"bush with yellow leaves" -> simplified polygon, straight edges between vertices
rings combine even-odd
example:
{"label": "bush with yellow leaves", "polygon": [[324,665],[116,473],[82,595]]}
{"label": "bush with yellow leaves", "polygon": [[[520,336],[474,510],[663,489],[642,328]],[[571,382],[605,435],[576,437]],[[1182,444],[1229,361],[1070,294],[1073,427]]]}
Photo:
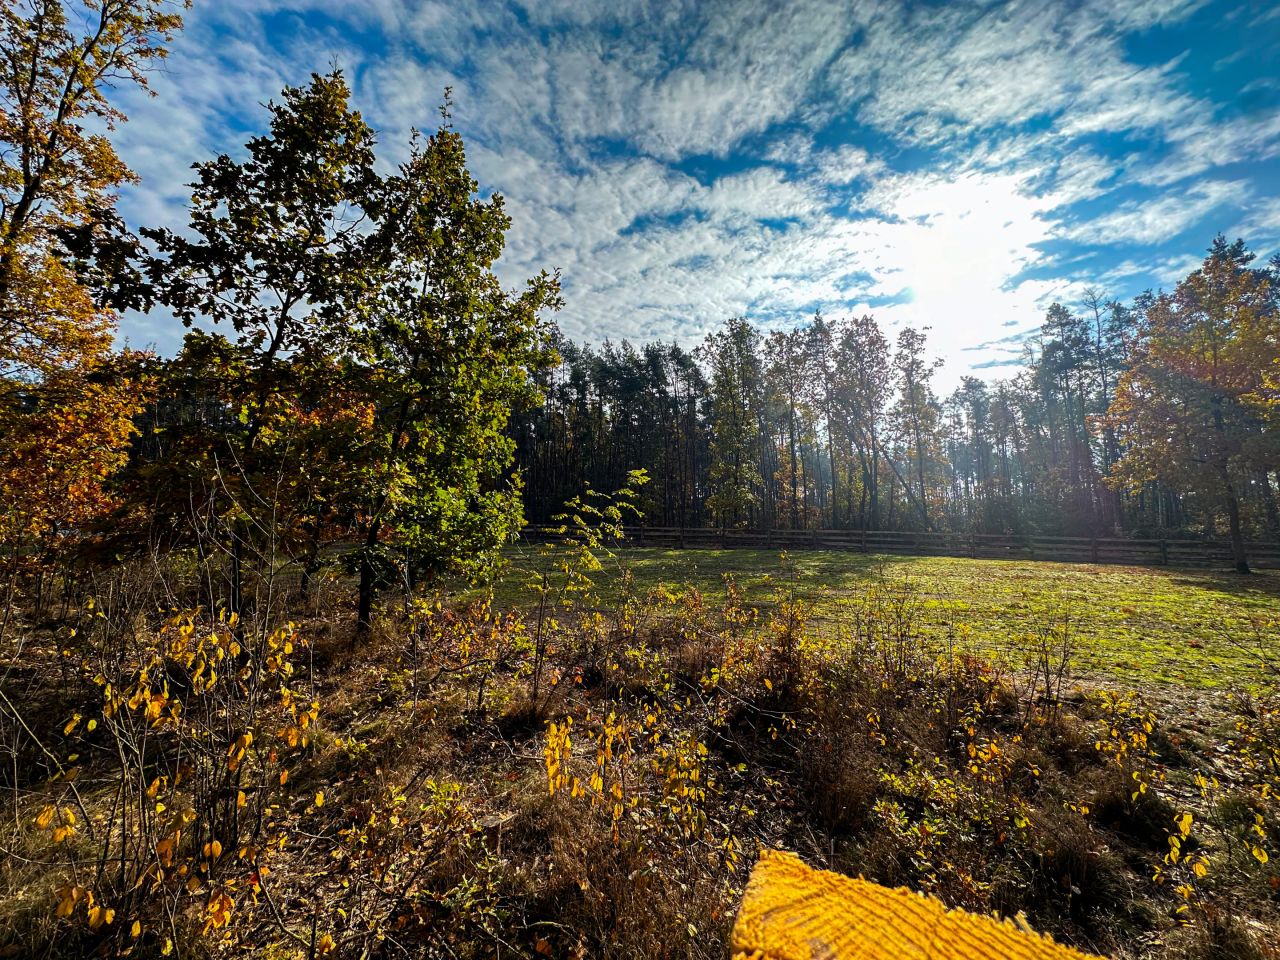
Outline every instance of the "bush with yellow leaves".
{"label": "bush with yellow leaves", "polygon": [[1280,865],[1271,865],[1273,860],[1280,860],[1280,689],[1265,690],[1239,695],[1235,703],[1235,739],[1232,744],[1232,754],[1243,770],[1247,771],[1248,779],[1243,798],[1251,816],[1239,844],[1255,864],[1254,869],[1264,868],[1268,887],[1273,891],[1280,891]]}
{"label": "bush with yellow leaves", "polygon": [[616,701],[605,714],[591,712],[549,723],[544,752],[548,798],[541,820],[553,825],[550,839],[556,908],[575,935],[559,946],[580,951],[602,950],[606,956],[714,956],[740,890],[743,842],[741,832],[753,815],[748,799],[724,781],[740,774],[714,762],[705,743],[692,731],[698,724],[688,722],[692,704],[678,712],[654,703],[625,705]]}
{"label": "bush with yellow leaves", "polygon": [[530,673],[533,647],[524,618],[517,612],[495,612],[490,597],[483,598],[459,610],[447,608],[441,595],[414,598],[410,604],[407,627],[408,639],[400,663],[404,665],[415,705],[420,697],[429,694],[437,684],[449,682],[474,696],[473,709],[477,716],[484,716],[495,693],[509,700],[512,690],[494,690],[502,679],[516,680]]}
{"label": "bush with yellow leaves", "polygon": [[[710,851],[712,860],[731,870],[739,860],[739,840],[708,815],[711,800],[718,795],[721,786],[707,765],[708,749],[696,736],[673,721],[669,711],[659,704],[614,709],[602,716],[588,712],[576,725],[572,717],[548,724],[544,754],[549,796],[594,812],[603,821],[613,842],[641,847],[652,844],[693,844]],[[582,757],[574,756],[575,741],[581,748]]]}
{"label": "bush with yellow leaves", "polygon": [[[320,704],[294,682],[294,661],[304,644],[292,625],[247,631],[235,617],[192,611],[172,611],[154,633],[142,634],[132,643],[92,643],[85,663],[101,698],[97,710],[73,715],[62,731],[73,751],[65,760],[74,765],[86,751],[94,753],[93,781],[82,780],[79,766],[67,765],[49,781],[30,822],[45,835],[55,893],[54,915],[67,929],[62,936],[81,936],[87,943],[128,952],[145,943],[164,956],[189,938],[228,939],[268,904],[271,854],[287,842],[279,799],[291,766],[307,749],[317,722]],[[91,807],[83,794],[93,792]]]}

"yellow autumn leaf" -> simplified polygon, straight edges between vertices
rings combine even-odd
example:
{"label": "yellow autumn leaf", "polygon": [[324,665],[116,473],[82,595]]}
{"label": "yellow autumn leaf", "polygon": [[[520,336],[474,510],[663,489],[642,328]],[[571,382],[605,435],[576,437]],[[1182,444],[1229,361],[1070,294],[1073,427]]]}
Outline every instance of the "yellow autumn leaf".
{"label": "yellow autumn leaf", "polygon": [[60,918],[65,918],[71,915],[82,893],[81,887],[65,886],[58,890],[59,903],[54,914]]}
{"label": "yellow autumn leaf", "polygon": [[206,908],[205,917],[205,934],[211,929],[220,929],[228,925],[234,909],[234,901],[224,892],[219,891],[212,896]]}
{"label": "yellow autumn leaf", "polygon": [[322,791],[318,791],[315,796],[315,806],[318,808],[323,806],[325,800],[324,795]]}

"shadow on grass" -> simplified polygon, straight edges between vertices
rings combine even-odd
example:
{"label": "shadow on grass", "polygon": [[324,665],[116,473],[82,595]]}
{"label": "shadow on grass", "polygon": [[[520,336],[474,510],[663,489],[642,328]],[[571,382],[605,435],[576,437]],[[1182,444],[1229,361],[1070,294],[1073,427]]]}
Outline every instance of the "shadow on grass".
{"label": "shadow on grass", "polygon": [[1272,570],[1255,571],[1250,574],[1240,574],[1233,571],[1197,571],[1190,573],[1184,569],[1169,577],[1169,582],[1174,586],[1196,589],[1208,589],[1237,596],[1255,596],[1280,597],[1280,571]]}

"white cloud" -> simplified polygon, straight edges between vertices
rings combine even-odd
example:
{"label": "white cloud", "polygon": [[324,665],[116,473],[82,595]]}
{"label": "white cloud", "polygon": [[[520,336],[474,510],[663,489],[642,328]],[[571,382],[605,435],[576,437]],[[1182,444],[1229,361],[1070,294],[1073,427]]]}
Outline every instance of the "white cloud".
{"label": "white cloud", "polygon": [[1265,159],[1280,156],[1280,113],[1270,112],[1257,116],[1247,116],[1215,120],[1212,111],[1207,108],[1185,124],[1168,130],[1167,137],[1172,147],[1171,155],[1143,168],[1135,174],[1135,181],[1145,184],[1159,186],[1173,185],[1218,167],[1244,161]]}
{"label": "white cloud", "polygon": [[830,150],[824,151],[815,157],[818,179],[825,183],[835,185],[847,185],[861,179],[874,177],[885,169],[885,163],[862,147],[846,145]]}
{"label": "white cloud", "polygon": [[[633,0],[225,0],[196,6],[150,101],[128,96],[120,150],[144,177],[145,188],[129,192],[125,213],[139,223],[180,222],[189,163],[238,147],[264,117],[253,105],[336,61],[352,76],[356,98],[391,157],[403,148],[408,126],[431,127],[443,87],[451,85],[472,168],[484,187],[502,191],[514,220],[500,274],[511,285],[545,267],[563,267],[568,303],[559,320],[572,337],[675,337],[691,344],[727,316],[749,312],[771,323],[794,323],[818,305],[831,314],[861,309],[901,294],[906,300],[874,309],[888,323],[931,325],[934,350],[951,357],[1039,318],[1051,299],[1076,297],[1082,284],[1044,252],[1058,242],[1155,244],[1244,197],[1247,184],[1233,172],[1190,190],[1166,186],[1212,169],[1272,154],[1280,141],[1280,118],[1214,119],[1214,108],[1187,91],[1185,59],[1135,66],[1122,34],[1183,21],[1203,0],[964,2],[912,6],[885,0],[850,5],[844,0]],[[1089,139],[1099,133],[1129,136],[1133,156],[1118,164]],[[902,150],[932,150],[929,172],[904,172]],[[967,364],[1001,358],[1011,347],[998,344],[963,355]],[[1148,200],[1117,202],[1107,194],[1145,183]],[[733,159],[716,175],[689,174],[706,157]],[[292,33],[267,36],[265,14],[289,17]],[[1091,219],[1066,221],[1075,204],[1103,210]],[[320,11],[341,25],[317,28],[301,14]],[[362,50],[355,36],[381,37],[386,49]],[[134,331],[164,342],[164,330],[134,322]],[[850,144],[822,132],[836,116]]]}
{"label": "white cloud", "polygon": [[1125,202],[1107,213],[1062,231],[1062,237],[1079,242],[1097,244],[1157,244],[1173,239],[1228,202],[1240,204],[1251,190],[1247,181],[1205,181],[1185,193]]}
{"label": "white cloud", "polygon": [[1280,197],[1274,196],[1258,200],[1249,210],[1227,233],[1230,238],[1243,237],[1257,252],[1260,248],[1274,249],[1280,239]]}
{"label": "white cloud", "polygon": [[[1037,118],[1049,118],[1065,134],[1115,127],[1105,125],[1121,118],[1129,125],[1158,126],[1187,113],[1195,104],[1169,87],[1172,65],[1138,69],[1128,63],[1116,28],[1149,25],[1155,16],[1155,4],[954,3],[934,6],[886,5],[872,22],[862,42],[843,52],[833,72],[834,88],[847,102],[858,104],[859,118],[880,128],[925,143],[940,143],[976,130],[1015,126]],[[1164,20],[1176,19],[1189,14],[1196,4],[1163,4]]]}

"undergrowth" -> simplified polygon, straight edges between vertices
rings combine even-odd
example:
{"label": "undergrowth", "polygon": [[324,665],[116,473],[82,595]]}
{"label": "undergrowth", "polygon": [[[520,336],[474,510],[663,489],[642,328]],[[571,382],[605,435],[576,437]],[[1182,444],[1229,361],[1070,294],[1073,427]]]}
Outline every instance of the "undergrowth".
{"label": "undergrowth", "polygon": [[1018,916],[1068,942],[1119,957],[1275,957],[1280,872],[1280,694],[1263,684],[1222,696],[1228,728],[1194,743],[1142,692],[1072,683],[1077,640],[1066,612],[1019,636],[1019,656],[996,662],[973,654],[962,618],[939,640],[921,592],[896,578],[870,579],[821,630],[801,572],[784,556],[767,605],[727,576],[712,599],[694,587],[639,586],[612,549],[631,494],[571,503],[565,522],[574,549],[547,550],[532,586],[538,602],[499,612],[491,602],[424,593],[391,601],[360,646],[332,626],[341,592],[237,619],[196,605],[190,557],[120,568],[68,600],[66,617],[37,625],[11,614],[3,688],[6,819],[0,886],[0,956],[529,957],[721,957],[748,871],[761,848],[795,849],[812,864],[935,895],[951,906]]}

